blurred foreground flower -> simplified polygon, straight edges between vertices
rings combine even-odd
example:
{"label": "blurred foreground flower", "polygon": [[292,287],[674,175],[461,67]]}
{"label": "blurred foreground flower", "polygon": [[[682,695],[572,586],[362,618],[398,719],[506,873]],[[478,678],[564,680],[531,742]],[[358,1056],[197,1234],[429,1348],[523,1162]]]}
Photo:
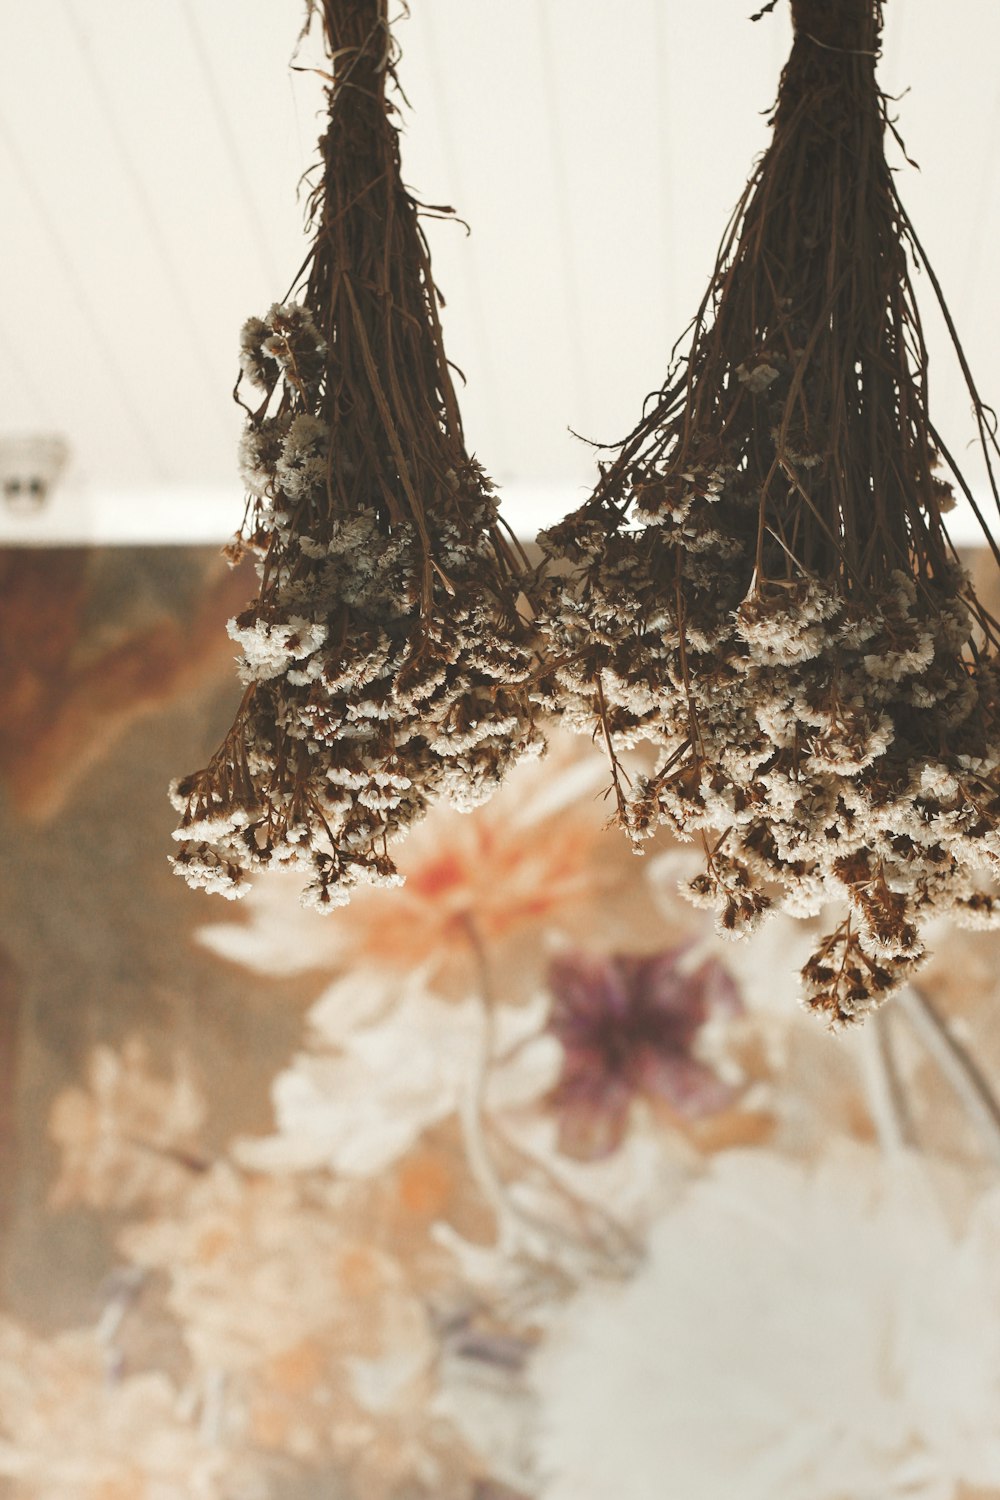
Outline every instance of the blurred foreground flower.
{"label": "blurred foreground flower", "polygon": [[559,1145],[566,1154],[586,1159],[603,1156],[620,1146],[634,1098],[660,1099],[680,1115],[691,1118],[724,1108],[732,1099],[733,1089],[691,1052],[699,1032],[714,1010],[736,1013],[742,1008],[737,988],[726,970],[713,958],[691,967],[689,945],[646,957],[567,954],[554,961],[549,978],[555,1001],[549,1027],[565,1049],[563,1073],[550,1098],[560,1115]]}
{"label": "blurred foreground flower", "polygon": [[[333,986],[310,1012],[307,1045],[275,1079],[271,1090],[278,1132],[269,1137],[236,1141],[233,1154],[246,1168],[280,1174],[325,1168],[348,1177],[374,1177],[405,1156],[426,1130],[458,1111],[482,1063],[483,1023],[480,1003],[475,998],[449,1004],[414,986],[388,1007],[377,987],[369,997],[367,1016],[361,1007],[364,979],[352,975]],[[491,1070],[484,1103],[490,1113],[529,1106],[549,1087],[555,1068],[554,1048],[536,1037],[544,1016],[541,1006],[499,1007],[495,1017],[498,1050],[511,1056]]]}
{"label": "blurred foreground flower", "polygon": [[54,1209],[82,1203],[94,1208],[129,1209],[141,1203],[164,1203],[186,1188],[192,1171],[202,1166],[201,1133],[206,1114],[205,1103],[183,1056],[175,1057],[173,1077],[166,1079],[153,1070],[147,1042],[135,1035],[126,1041],[120,1053],[102,1044],[92,1050],[87,1066],[87,1088],[69,1087],[56,1096],[49,1119],[49,1135],[62,1153],[62,1170],[50,1193],[49,1203]]}
{"label": "blurred foreground flower", "polygon": [[45,1341],[9,1319],[0,1319],[0,1491],[23,1500],[175,1500],[268,1500],[271,1489],[257,1460],[240,1445],[238,1452],[225,1432],[211,1433],[193,1391],[181,1390],[162,1372],[149,1370],[109,1379],[106,1350],[93,1329],[71,1329]]}
{"label": "blurred foreground flower", "polygon": [[[167,1306],[176,1320],[198,1388],[214,1394],[216,1425],[252,1453],[281,1456],[305,1466],[335,1465],[351,1478],[346,1492],[370,1500],[393,1500],[412,1477],[426,1474],[439,1493],[465,1494],[475,1460],[449,1424],[427,1422],[437,1350],[425,1296],[415,1283],[416,1270],[353,1232],[358,1226],[357,1200],[346,1187],[321,1178],[257,1177],[221,1162],[198,1179],[174,1214],[123,1228],[118,1246],[131,1262],[165,1281]],[[220,1490],[211,1500],[244,1500],[240,1491]],[[164,1490],[163,1500],[185,1493]]]}
{"label": "blurred foreground flower", "polygon": [[646,1264],[626,1288],[592,1287],[553,1315],[532,1371],[538,1400],[536,1462],[545,1479],[538,1500],[643,1500],[668,1493],[689,1500],[844,1500],[845,1496],[900,1500],[950,1500],[1000,1489],[1000,1270],[995,1252],[1000,1225],[1000,1192],[995,1188],[968,1206],[969,1184],[947,1167],[906,1158],[889,1163],[872,1150],[841,1144],[811,1169],[762,1150],[726,1152],[651,1233]]}

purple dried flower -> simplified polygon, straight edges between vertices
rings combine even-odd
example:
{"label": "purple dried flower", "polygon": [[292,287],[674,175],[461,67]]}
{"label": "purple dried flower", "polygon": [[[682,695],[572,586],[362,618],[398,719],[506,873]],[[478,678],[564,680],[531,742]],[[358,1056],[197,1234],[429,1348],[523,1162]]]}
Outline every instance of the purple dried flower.
{"label": "purple dried flower", "polygon": [[686,944],[650,956],[567,954],[553,961],[548,979],[555,1000],[548,1028],[562,1044],[565,1053],[562,1075],[548,1099],[559,1113],[559,1144],[564,1153],[584,1160],[610,1155],[622,1142],[633,1098],[641,1096],[662,1100],[684,1118],[695,1118],[724,1108],[732,1099],[733,1088],[691,1053],[698,1033],[713,1011],[738,1012],[743,1008],[733,979],[716,959],[707,959],[694,969],[685,965],[690,949]]}

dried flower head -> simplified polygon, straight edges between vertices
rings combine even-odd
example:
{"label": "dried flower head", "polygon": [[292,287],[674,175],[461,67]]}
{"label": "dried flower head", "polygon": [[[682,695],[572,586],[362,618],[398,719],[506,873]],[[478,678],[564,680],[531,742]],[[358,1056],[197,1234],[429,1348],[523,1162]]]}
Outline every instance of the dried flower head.
{"label": "dried flower head", "polygon": [[535,667],[529,630],[518,608],[526,560],[501,529],[493,486],[467,451],[441,335],[437,298],[416,203],[401,183],[398,134],[385,88],[395,76],[386,0],[324,0],[318,7],[331,66],[328,127],[320,143],[323,175],[311,198],[312,247],[301,295],[246,323],[241,340],[241,375],[257,393],[239,453],[249,501],[242,543],[259,555],[260,596],[229,628],[243,651],[240,670],[247,689],[231,731],[206,768],[175,783],[170,794],[181,816],[175,865],[190,883],[232,897],[244,893],[248,873],[266,866],[293,868],[305,881],[305,902],[323,911],[345,902],[356,883],[399,883],[389,846],[441,795],[467,810],[490,796],[516,758],[542,748],[526,683]]}
{"label": "dried flower head", "polygon": [[634,1097],[661,1099],[681,1118],[695,1118],[721,1109],[731,1102],[734,1089],[692,1051],[698,1035],[713,1011],[736,1013],[742,1008],[739,994],[728,972],[712,957],[695,966],[688,948],[678,947],[648,956],[618,955],[607,957],[572,950],[553,961],[548,979],[555,1000],[548,1028],[563,1046],[562,1072],[550,1098],[559,1118],[559,1147],[568,1154],[590,1161],[616,1150],[624,1137]]}
{"label": "dried flower head", "polygon": [[[586,504],[543,538],[550,556],[572,566],[552,579],[544,625],[555,659],[548,694],[570,725],[601,737],[611,754],[619,821],[638,844],[662,824],[705,845],[706,867],[687,893],[717,910],[722,931],[738,936],[777,908],[813,915],[825,900],[847,905],[846,920],[820,947],[804,971],[807,1003],[837,1024],[857,1018],[903,982],[921,960],[920,920],[943,911],[977,921],[995,920],[994,880],[1000,848],[1000,736],[997,641],[941,522],[952,488],[936,471],[942,457],[967,491],[927,415],[927,360],[909,267],[919,261],[937,289],[884,157],[887,105],[874,77],[882,20],[878,0],[793,0],[794,46],[781,80],[771,143],[737,206],[694,328],[692,343]],[[661,752],[655,772],[627,782],[617,752],[642,740]],[[985,447],[996,446],[970,380]]]}

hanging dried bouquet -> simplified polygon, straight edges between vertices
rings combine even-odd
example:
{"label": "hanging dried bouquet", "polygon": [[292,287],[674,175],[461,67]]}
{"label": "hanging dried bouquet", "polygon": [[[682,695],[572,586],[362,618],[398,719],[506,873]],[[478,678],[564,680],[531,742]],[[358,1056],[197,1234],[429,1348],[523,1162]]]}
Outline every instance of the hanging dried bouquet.
{"label": "hanging dried bouquet", "polygon": [[343,902],[356,882],[397,883],[389,845],[441,794],[466,809],[488,797],[517,756],[540,748],[526,686],[534,665],[529,634],[518,610],[524,555],[501,529],[493,487],[466,450],[438,316],[438,300],[416,203],[401,182],[398,134],[386,85],[396,80],[386,0],[324,0],[318,4],[329,62],[327,129],[320,143],[322,176],[309,201],[313,239],[299,299],[275,306],[243,328],[240,389],[252,389],[240,463],[250,499],[240,546],[259,555],[260,597],[229,626],[243,650],[241,673],[247,688],[231,731],[206,768],[174,785],[171,796],[182,815],[175,866],[191,884],[239,896],[252,870],[280,864],[305,874],[306,901],[323,909]]}
{"label": "hanging dried bouquet", "polygon": [[[796,39],[780,85],[771,141],[733,214],[689,347],[585,505],[542,539],[561,564],[545,625],[556,661],[553,696],[575,727],[600,735],[610,750],[620,824],[639,842],[661,824],[704,843],[705,868],[687,887],[695,902],[716,908],[722,931],[739,935],[776,907],[804,916],[837,899],[845,914],[803,970],[807,1004],[839,1024],[859,1017],[908,978],[923,954],[920,923],[942,912],[976,923],[993,921],[1000,842],[1000,728],[996,632],[958,563],[943,522],[955,483],[970,492],[949,458],[950,482],[937,471],[947,455],[928,416],[927,355],[909,267],[920,263],[938,291],[886,164],[887,103],[874,78],[883,17],[877,0],[791,0]],[[656,771],[628,780],[617,752],[643,740],[659,749]],[[993,435],[969,380],[985,449]]]}

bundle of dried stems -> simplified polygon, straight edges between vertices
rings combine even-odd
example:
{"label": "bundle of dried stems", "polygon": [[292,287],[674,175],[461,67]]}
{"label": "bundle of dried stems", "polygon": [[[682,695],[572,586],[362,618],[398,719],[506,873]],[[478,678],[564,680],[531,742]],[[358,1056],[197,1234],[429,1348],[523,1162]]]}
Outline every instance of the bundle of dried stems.
{"label": "bundle of dried stems", "polygon": [[518,609],[525,558],[501,530],[492,486],[466,448],[440,327],[437,296],[416,203],[401,183],[398,135],[386,86],[395,82],[395,53],[384,0],[322,0],[318,5],[329,62],[327,129],[320,143],[322,176],[310,199],[311,250],[299,279],[300,300],[274,306],[243,329],[241,375],[258,394],[248,417],[240,458],[250,500],[240,544],[259,555],[260,596],[229,628],[243,650],[244,696],[231,731],[207,767],[171,788],[181,818],[176,868],[192,883],[235,897],[246,889],[246,873],[267,865],[287,865],[307,875],[306,901],[322,909],[342,903],[356,882],[397,883],[389,846],[441,793],[466,808],[488,797],[517,756],[540,748],[526,685],[534,666],[530,636]]}
{"label": "bundle of dried stems", "polygon": [[[996,631],[961,571],[942,519],[956,483],[969,494],[928,416],[928,360],[909,267],[919,263],[941,297],[886,163],[887,102],[874,78],[883,18],[878,0],[791,0],[796,39],[781,80],[771,143],[733,213],[689,346],[586,504],[543,539],[563,570],[553,583],[545,627],[557,663],[551,695],[570,723],[602,738],[610,751],[619,821],[637,842],[661,823],[703,842],[706,864],[687,894],[717,911],[722,931],[740,934],[777,906],[804,916],[837,899],[845,913],[803,971],[807,1003],[837,1024],[855,1019],[902,984],[922,958],[921,920],[946,911],[973,923],[991,923],[1000,904],[993,892],[1000,846],[1000,731]],[[643,740],[660,751],[655,773],[628,780],[617,751]],[[976,410],[989,475],[994,436],[941,302]],[[944,457],[952,482],[937,474]]]}

